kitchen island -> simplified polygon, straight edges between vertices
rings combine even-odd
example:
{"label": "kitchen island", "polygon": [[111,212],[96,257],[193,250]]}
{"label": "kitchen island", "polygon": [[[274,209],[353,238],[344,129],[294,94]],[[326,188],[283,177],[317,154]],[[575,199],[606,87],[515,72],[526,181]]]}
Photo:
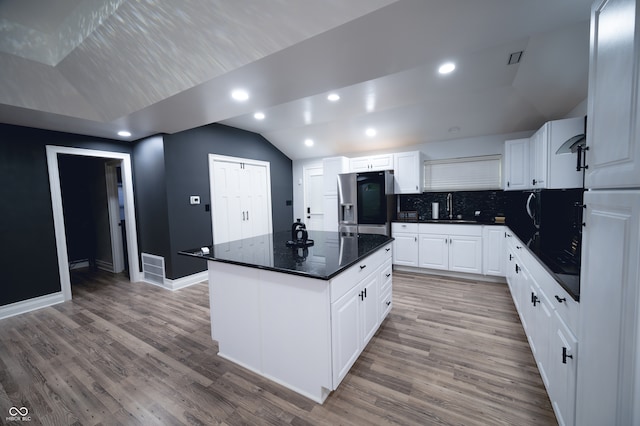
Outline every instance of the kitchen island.
{"label": "kitchen island", "polygon": [[309,231],[309,238],[314,242],[312,246],[288,246],[291,235],[287,232],[269,234],[197,249],[181,251],[180,254],[208,260],[212,338],[219,343],[219,355],[289,388],[319,403],[323,402],[332,390],[336,389],[391,309],[392,271],[391,238],[383,235],[355,234]]}

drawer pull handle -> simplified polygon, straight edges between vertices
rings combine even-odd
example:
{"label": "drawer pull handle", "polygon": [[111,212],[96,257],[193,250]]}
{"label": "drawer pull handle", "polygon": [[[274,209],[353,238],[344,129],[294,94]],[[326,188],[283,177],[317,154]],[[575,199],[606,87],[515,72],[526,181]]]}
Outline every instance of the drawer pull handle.
{"label": "drawer pull handle", "polygon": [[360,270],[364,270],[362,269],[366,268],[366,264],[364,265],[360,265]]}
{"label": "drawer pull handle", "polygon": [[560,303],[566,302],[566,298],[561,298],[557,295],[555,295],[556,300]]}
{"label": "drawer pull handle", "polygon": [[573,359],[573,355],[571,355],[567,354],[567,348],[565,347],[563,347],[562,356],[562,363],[565,364],[567,363],[567,358]]}
{"label": "drawer pull handle", "polygon": [[387,301],[386,304],[388,307],[391,303],[391,301]]}
{"label": "drawer pull handle", "polygon": [[386,276],[386,278],[389,278],[391,275],[391,273],[387,273]]}
{"label": "drawer pull handle", "polygon": [[385,251],[388,251],[386,252],[390,251],[390,248],[386,248]]}
{"label": "drawer pull handle", "polygon": [[539,298],[532,292],[531,295],[531,301],[534,307],[536,306],[536,304],[540,302]]}
{"label": "drawer pull handle", "polygon": [[520,246],[516,246],[517,249],[522,249],[522,247]]}

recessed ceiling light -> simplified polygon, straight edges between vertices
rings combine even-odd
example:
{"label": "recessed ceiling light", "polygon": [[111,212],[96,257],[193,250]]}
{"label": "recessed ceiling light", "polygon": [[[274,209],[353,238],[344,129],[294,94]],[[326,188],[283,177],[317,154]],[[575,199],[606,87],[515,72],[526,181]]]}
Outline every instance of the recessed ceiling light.
{"label": "recessed ceiling light", "polygon": [[314,145],[314,141],[311,139],[305,139],[304,144],[308,147],[310,147]]}
{"label": "recessed ceiling light", "polygon": [[231,95],[233,99],[240,101],[245,101],[249,99],[249,96],[248,92],[242,89],[237,89],[232,91]]}
{"label": "recessed ceiling light", "polygon": [[441,74],[448,74],[455,70],[456,67],[454,63],[450,62],[448,62],[443,64],[439,67],[438,72]]}
{"label": "recessed ceiling light", "polygon": [[118,136],[125,137],[130,137],[131,135],[132,134],[128,131],[120,131],[116,134],[118,134]]}
{"label": "recessed ceiling light", "polygon": [[339,100],[340,98],[340,96],[339,95],[335,93],[332,93],[327,96],[327,98],[328,100],[334,102]]}
{"label": "recessed ceiling light", "polygon": [[261,112],[257,112],[254,114],[254,118],[258,120],[263,120],[265,118],[265,114]]}
{"label": "recessed ceiling light", "polygon": [[366,129],[365,133],[367,136],[372,137],[376,136],[377,132],[376,129],[372,128],[367,128],[369,129]]}

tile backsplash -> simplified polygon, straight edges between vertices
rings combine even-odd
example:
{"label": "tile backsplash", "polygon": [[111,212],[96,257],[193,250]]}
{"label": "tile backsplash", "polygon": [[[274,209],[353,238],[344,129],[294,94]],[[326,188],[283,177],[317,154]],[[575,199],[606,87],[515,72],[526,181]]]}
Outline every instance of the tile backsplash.
{"label": "tile backsplash", "polygon": [[[452,193],[453,215],[455,219],[459,214],[464,219],[477,219],[484,221],[491,222],[495,216],[504,215],[506,204],[506,197],[504,191],[455,191],[453,192],[429,192],[413,195],[399,195],[399,210],[404,211],[417,211],[420,220],[431,219],[432,215],[432,203],[435,202],[439,203],[439,218],[442,219],[448,218],[446,207],[447,194]],[[479,218],[474,216],[476,211],[480,211]]]}

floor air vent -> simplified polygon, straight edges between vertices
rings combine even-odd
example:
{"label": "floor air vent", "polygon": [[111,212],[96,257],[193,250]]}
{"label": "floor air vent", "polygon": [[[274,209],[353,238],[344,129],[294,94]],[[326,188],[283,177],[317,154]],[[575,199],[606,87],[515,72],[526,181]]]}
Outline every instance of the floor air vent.
{"label": "floor air vent", "polygon": [[148,282],[164,286],[165,274],[165,269],[164,258],[159,256],[153,255],[146,253],[142,253],[142,259],[143,279]]}

